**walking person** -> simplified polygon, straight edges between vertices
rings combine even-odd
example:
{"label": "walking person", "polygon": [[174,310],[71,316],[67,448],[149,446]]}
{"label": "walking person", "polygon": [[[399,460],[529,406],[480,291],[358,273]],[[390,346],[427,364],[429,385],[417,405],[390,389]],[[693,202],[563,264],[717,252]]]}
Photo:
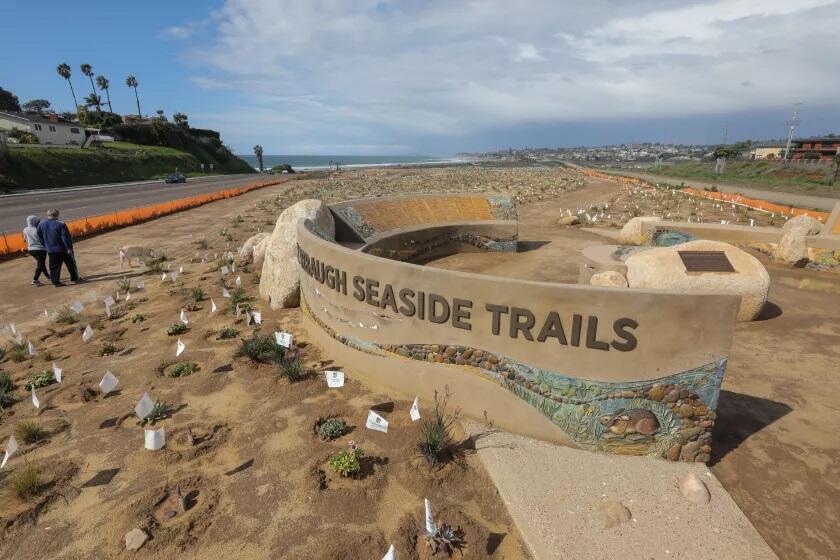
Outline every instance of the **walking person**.
{"label": "walking person", "polygon": [[78,273],[74,256],[72,238],[66,224],[58,220],[59,211],[51,208],[47,213],[47,220],[41,221],[37,228],[48,254],[50,278],[54,286],[58,287],[63,285],[60,280],[61,268],[62,264],[66,265],[72,282],[77,283],[82,281]]}
{"label": "walking person", "polygon": [[50,275],[47,270],[46,266],[47,252],[37,228],[41,220],[36,215],[31,215],[26,218],[27,225],[23,230],[23,236],[27,243],[27,248],[29,253],[36,261],[36,267],[32,283],[35,286],[41,286],[40,277],[42,272],[46,278],[50,280]]}

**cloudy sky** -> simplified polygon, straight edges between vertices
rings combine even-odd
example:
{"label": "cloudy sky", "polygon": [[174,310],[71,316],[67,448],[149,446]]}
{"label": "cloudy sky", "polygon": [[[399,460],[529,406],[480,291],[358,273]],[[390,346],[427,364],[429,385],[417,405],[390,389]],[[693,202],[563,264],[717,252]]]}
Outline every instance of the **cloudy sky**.
{"label": "cloudy sky", "polygon": [[[63,2],[47,3],[42,21],[26,16],[27,26],[0,22],[5,41],[33,44],[11,60],[0,61],[0,84],[23,99],[46,97],[66,109],[72,105],[66,85],[54,72],[55,64],[88,62],[112,79],[116,111],[135,112],[133,96],[122,83],[127,72],[139,77],[142,112],[187,112],[193,125],[220,129],[226,142],[241,154],[259,141],[267,153],[448,155],[458,152],[521,146],[574,146],[636,141],[719,142],[726,130],[731,139],[782,137],[794,102],[801,102],[802,135],[840,131],[840,0],[595,0],[579,1],[441,0],[231,0],[212,2],[148,2],[139,5],[137,17],[118,2],[93,2],[82,12]],[[73,85],[87,94],[83,77],[76,72]],[[97,36],[87,39],[84,30],[96,20]]]}

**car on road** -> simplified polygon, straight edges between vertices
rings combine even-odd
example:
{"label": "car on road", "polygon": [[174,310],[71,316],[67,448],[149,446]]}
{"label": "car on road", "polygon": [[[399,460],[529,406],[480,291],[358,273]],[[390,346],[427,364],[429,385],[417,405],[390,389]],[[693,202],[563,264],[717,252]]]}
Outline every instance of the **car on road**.
{"label": "car on road", "polygon": [[172,183],[186,183],[187,179],[185,175],[178,173],[168,175],[165,179],[165,183],[169,184]]}

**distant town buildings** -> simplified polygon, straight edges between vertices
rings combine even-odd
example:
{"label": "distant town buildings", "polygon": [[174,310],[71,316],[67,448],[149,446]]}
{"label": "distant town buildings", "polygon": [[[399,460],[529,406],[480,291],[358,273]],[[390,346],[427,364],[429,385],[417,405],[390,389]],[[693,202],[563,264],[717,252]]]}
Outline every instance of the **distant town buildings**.
{"label": "distant town buildings", "polygon": [[806,138],[794,139],[791,154],[791,159],[829,160],[833,159],[835,155],[840,154],[840,136],[828,136],[824,137]]}
{"label": "distant town buildings", "polygon": [[784,147],[780,145],[774,146],[765,146],[753,148],[750,153],[750,158],[755,160],[770,159],[780,159],[783,157]]}

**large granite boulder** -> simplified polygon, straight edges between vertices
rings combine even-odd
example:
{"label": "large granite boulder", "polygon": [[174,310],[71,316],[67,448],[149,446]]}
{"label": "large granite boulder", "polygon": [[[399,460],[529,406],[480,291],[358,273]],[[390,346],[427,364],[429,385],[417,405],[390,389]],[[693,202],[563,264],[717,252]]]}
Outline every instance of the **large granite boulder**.
{"label": "large granite boulder", "polygon": [[[240,249],[238,254],[241,259],[246,262],[258,262],[255,253],[256,247],[269,238],[271,234],[264,232],[256,234],[245,241],[245,242]],[[263,243],[263,249],[260,258],[264,257],[265,251],[265,247],[268,243]]]}
{"label": "large granite boulder", "polygon": [[804,266],[809,261],[808,248],[806,241],[806,236],[818,234],[824,225],[814,218],[806,216],[798,216],[787,221],[782,230],[782,236],[773,254],[774,259],[792,266]]}
{"label": "large granite boulder", "polygon": [[[742,297],[737,319],[741,321],[748,321],[757,317],[766,301],[770,281],[769,274],[759,260],[743,250],[726,243],[707,240],[697,240],[670,247],[656,248],[633,254],[626,259],[627,279],[630,288],[667,289],[685,291],[719,291],[736,293]],[[736,272],[687,272],[678,251],[723,251]]]}
{"label": "large granite boulder", "polygon": [[330,238],[334,238],[335,232],[334,220],[326,204],[318,200],[307,199],[300,201],[283,211],[278,218],[274,229],[267,243],[260,282],[260,296],[269,301],[272,308],[286,308],[299,306],[300,302],[299,288],[300,282],[296,251],[297,239],[297,222],[302,219],[311,219],[321,232]]}
{"label": "large granite boulder", "polygon": [[658,217],[634,217],[625,223],[618,235],[618,243],[622,245],[645,245],[651,243],[651,233],[645,230],[645,224],[653,222],[658,222],[662,219]]}

